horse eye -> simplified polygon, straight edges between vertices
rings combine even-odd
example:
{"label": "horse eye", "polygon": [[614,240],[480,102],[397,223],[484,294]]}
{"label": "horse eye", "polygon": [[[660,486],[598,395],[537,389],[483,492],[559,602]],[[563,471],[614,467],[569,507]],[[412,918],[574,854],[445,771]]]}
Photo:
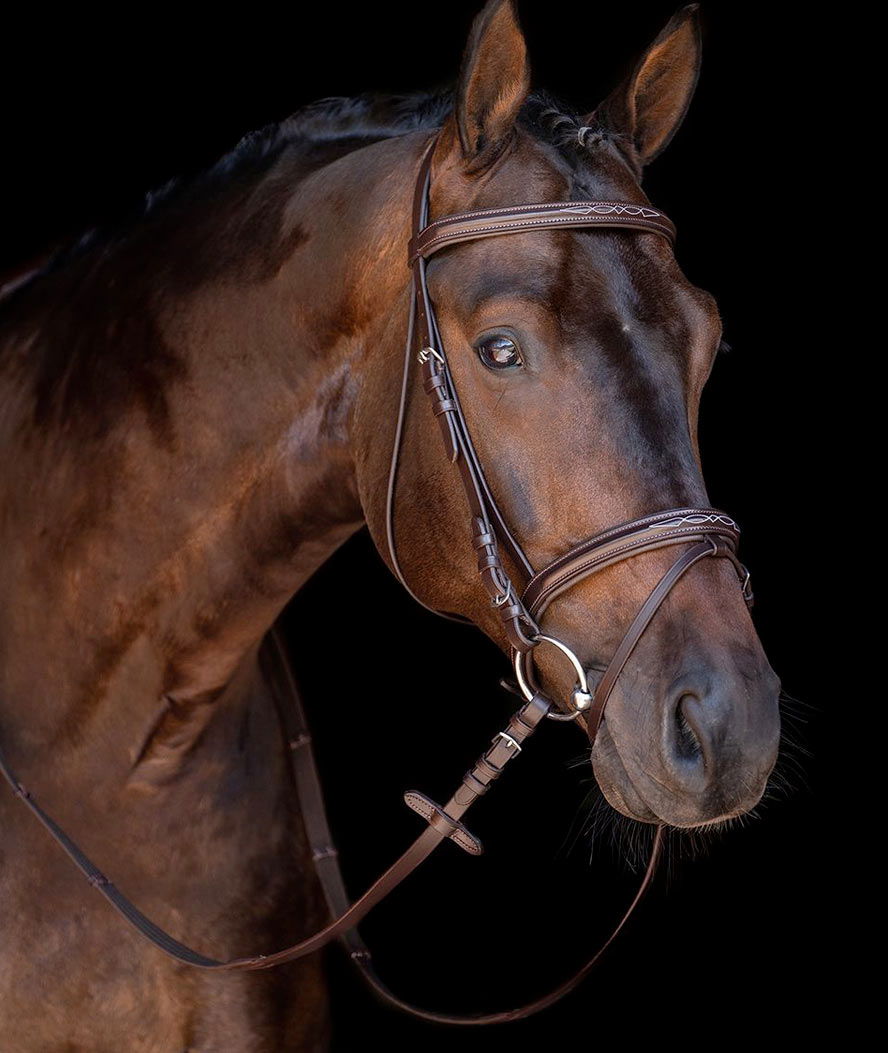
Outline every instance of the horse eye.
{"label": "horse eye", "polygon": [[523,364],[517,344],[508,336],[501,334],[482,338],[474,345],[483,364],[491,369],[501,369],[514,368]]}

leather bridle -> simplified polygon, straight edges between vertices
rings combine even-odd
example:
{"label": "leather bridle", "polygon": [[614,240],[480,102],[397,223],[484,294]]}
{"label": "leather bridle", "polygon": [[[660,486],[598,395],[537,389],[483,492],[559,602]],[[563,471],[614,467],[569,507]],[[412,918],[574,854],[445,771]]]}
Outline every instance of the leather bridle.
{"label": "leather bridle", "polygon": [[[605,944],[578,972],[552,992],[520,1008],[498,1013],[459,1016],[416,1008],[394,995],[379,977],[356,926],[359,921],[411,873],[443,840],[451,840],[471,854],[481,854],[481,843],[461,822],[468,808],[485,793],[545,717],[581,721],[593,742],[615,683],[642,634],[676,583],[697,562],[709,556],[728,558],[738,571],[747,604],[752,604],[748,573],[735,555],[740,530],[729,516],[714,508],[667,509],[614,527],[586,540],[535,572],[495,501],[474,448],[447,359],[426,280],[426,259],[444,248],[480,238],[557,229],[615,229],[651,233],[674,240],[674,226],[662,212],[647,205],[610,201],[538,203],[460,213],[429,222],[430,171],[437,134],[426,149],[416,183],[409,257],[413,291],[386,506],[386,532],[393,570],[414,598],[397,557],[394,530],[394,498],[413,354],[421,362],[423,386],[439,423],[448,458],[458,467],[471,515],[471,537],[483,586],[502,621],[512,652],[518,688],[526,701],[462,779],[444,806],[413,790],[404,795],[406,803],[428,822],[422,833],[357,901],[348,900],[328,823],[303,706],[291,678],[280,639],[272,632],[268,672],[291,755],[300,806],[319,880],[334,920],[317,933],[282,951],[227,960],[210,958],[175,939],[140,912],[42,808],[17,777],[0,751],[0,774],[91,883],[142,935],[177,961],[203,969],[222,971],[261,970],[302,958],[339,937],[367,980],[385,1001],[422,1019],[454,1024],[493,1024],[522,1018],[549,1006],[578,985],[622,928],[653,877],[662,844],[663,827],[657,826],[649,862],[638,892]],[[592,692],[586,670],[566,643],[543,632],[539,623],[548,606],[566,590],[605,567],[664,546],[682,546],[682,552],[652,590],[628,628]],[[539,689],[533,669],[533,652],[545,642],[567,656],[577,676],[573,694],[557,706]],[[525,581],[519,590],[500,558],[500,545],[505,547]]]}
{"label": "leather bridle", "polygon": [[[535,571],[495,500],[476,453],[452,375],[427,284],[426,263],[432,255],[454,244],[519,232],[556,229],[613,228],[653,233],[674,242],[675,226],[662,212],[648,205],[608,201],[570,201],[483,209],[447,216],[429,223],[429,197],[436,136],[424,154],[415,188],[413,208],[413,234],[407,252],[413,275],[413,295],[386,506],[386,534],[392,568],[414,599],[428,607],[409,587],[397,556],[394,528],[394,496],[406,410],[411,357],[415,352],[421,365],[423,386],[438,421],[448,459],[457,466],[471,517],[471,537],[481,581],[505,627],[521,692],[529,700],[538,690],[532,671],[532,653],[543,642],[553,645],[569,659],[578,677],[567,712],[548,714],[555,719],[574,719],[582,715],[593,743],[607,702],[623,667],[662,602],[688,569],[707,555],[728,558],[738,570],[747,604],[752,604],[748,573],[735,554],[740,532],[732,517],[714,508],[677,508],[655,513],[616,526],[579,543],[539,571]],[[652,549],[689,544],[651,592],[616,649],[593,694],[589,690],[587,672],[567,644],[541,631],[538,621],[551,602],[569,588],[605,567]],[[500,558],[500,543],[526,580],[522,589],[517,588]]]}

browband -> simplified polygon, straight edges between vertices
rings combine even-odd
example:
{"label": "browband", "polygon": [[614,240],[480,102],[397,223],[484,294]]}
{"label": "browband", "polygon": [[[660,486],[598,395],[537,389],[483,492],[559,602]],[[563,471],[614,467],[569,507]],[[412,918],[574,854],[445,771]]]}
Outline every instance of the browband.
{"label": "browband", "polygon": [[449,244],[518,232],[556,228],[609,227],[641,230],[661,235],[671,243],[675,241],[676,227],[663,213],[648,205],[609,201],[575,201],[566,202],[525,204],[507,207],[483,209],[446,216],[425,226],[408,244],[408,259],[411,266],[418,257],[426,258]]}

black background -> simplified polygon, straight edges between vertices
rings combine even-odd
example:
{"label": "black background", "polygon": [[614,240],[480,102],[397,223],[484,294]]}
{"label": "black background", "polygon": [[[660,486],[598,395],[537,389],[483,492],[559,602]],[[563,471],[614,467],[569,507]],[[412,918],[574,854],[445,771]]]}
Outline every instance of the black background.
{"label": "black background", "polygon": [[[743,1032],[774,1038],[821,1026],[851,1006],[844,983],[851,963],[834,970],[828,952],[848,905],[835,879],[845,867],[828,802],[836,795],[829,714],[833,659],[824,625],[823,585],[806,516],[830,476],[823,408],[832,395],[821,361],[827,345],[821,234],[802,220],[814,194],[804,168],[823,165],[825,107],[835,86],[833,66],[810,58],[823,49],[792,6],[713,3],[704,5],[704,63],[697,94],[683,128],[646,176],[646,192],[678,223],[678,258],[689,278],[717,296],[732,352],[719,358],[703,399],[701,444],[712,503],[731,511],[743,526],[743,559],[753,568],[759,633],[793,703],[786,710],[789,745],[781,765],[783,783],[755,818],[673,863],[591,981],[558,1007],[526,1023],[480,1034],[416,1024],[378,1006],[335,948],[329,951],[338,1051],[379,1040],[391,1049],[468,1050],[560,1042],[739,1039]],[[194,18],[181,8],[77,9],[49,18],[43,9],[8,15],[2,47],[2,267],[12,267],[56,242],[127,210],[144,191],[212,163],[246,133],[325,95],[436,87],[454,77],[476,2],[384,3],[356,7],[249,4]],[[314,577],[289,609],[287,625],[302,640],[300,668],[347,879],[355,894],[379,873],[419,829],[399,799],[411,787],[442,800],[514,706],[495,683],[507,669],[498,651],[477,632],[435,619],[408,601],[362,532]],[[576,731],[553,724],[543,731],[469,824],[484,840],[488,853],[476,861],[448,846],[363,925],[381,969],[400,993],[440,1009],[493,1009],[527,1000],[568,973],[604,933],[638,880],[602,834],[590,869],[588,843],[564,844],[589,786]],[[593,108],[672,13],[673,4],[635,0],[610,6],[525,0],[519,4],[537,83],[584,110]],[[342,615],[341,598],[355,574],[379,605],[360,642]],[[432,759],[416,760],[404,747],[433,740]],[[439,723],[442,705],[460,699],[461,719]],[[472,953],[468,984],[453,971]],[[344,729],[351,731],[345,748],[331,746]]]}

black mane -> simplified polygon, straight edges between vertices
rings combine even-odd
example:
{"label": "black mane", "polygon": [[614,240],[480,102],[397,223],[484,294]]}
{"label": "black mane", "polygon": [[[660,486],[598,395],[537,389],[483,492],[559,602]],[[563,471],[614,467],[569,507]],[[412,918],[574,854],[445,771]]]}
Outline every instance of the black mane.
{"label": "black mane", "polygon": [[[261,177],[288,147],[354,139],[354,149],[373,141],[440,126],[453,107],[453,90],[439,92],[392,95],[364,94],[354,97],[330,97],[315,101],[282,120],[245,134],[234,148],[201,173],[186,178],[176,177],[145,193],[139,205],[113,224],[91,228],[70,242],[60,244],[38,268],[0,287],[0,301],[4,306],[41,277],[58,271],[94,250],[120,241],[140,226],[172,206],[208,196],[238,180]],[[529,95],[518,118],[520,125],[570,159],[606,140],[619,142],[621,136],[594,122],[590,127],[555,97],[539,90]]]}

